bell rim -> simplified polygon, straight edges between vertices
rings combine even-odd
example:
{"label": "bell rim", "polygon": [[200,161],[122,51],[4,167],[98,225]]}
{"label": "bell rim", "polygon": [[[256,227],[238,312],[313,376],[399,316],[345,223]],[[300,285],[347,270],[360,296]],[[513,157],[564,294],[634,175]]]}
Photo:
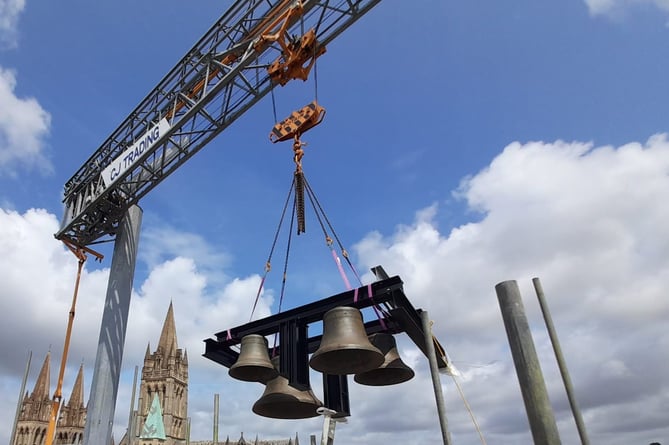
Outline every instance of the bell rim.
{"label": "bell rim", "polygon": [[228,371],[229,376],[240,381],[251,382],[257,382],[264,383],[277,377],[280,373],[274,368],[269,368],[265,366],[248,365],[244,364],[243,366],[231,367]]}
{"label": "bell rim", "polygon": [[[263,394],[259,400],[255,402],[252,407],[252,411],[259,416],[276,419],[295,420],[316,417],[319,415],[317,409],[323,406],[322,401],[318,400],[311,390],[307,390],[312,401],[300,400],[294,395],[282,393]],[[272,410],[265,410],[273,405]],[[291,412],[297,413],[290,416]],[[296,405],[298,409],[295,410]]]}
{"label": "bell rim", "polygon": [[[377,368],[372,370],[357,374],[354,377],[354,381],[359,384],[367,386],[389,386],[404,383],[414,378],[416,373],[410,368]],[[385,377],[385,382],[382,382],[384,377],[374,376],[376,374],[391,374],[400,375],[400,377],[393,379],[389,379]],[[373,378],[378,380],[379,384],[374,382]]]}

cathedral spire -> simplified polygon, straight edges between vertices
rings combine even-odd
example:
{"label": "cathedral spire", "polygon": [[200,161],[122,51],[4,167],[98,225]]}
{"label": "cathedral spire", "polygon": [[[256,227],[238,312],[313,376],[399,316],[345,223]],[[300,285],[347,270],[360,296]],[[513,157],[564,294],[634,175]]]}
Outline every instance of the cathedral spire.
{"label": "cathedral spire", "polygon": [[46,356],[41,369],[33,391],[32,396],[38,398],[49,398],[50,386],[50,352],[48,352]]}
{"label": "cathedral spire", "polygon": [[83,377],[83,362],[79,369],[68,405],[70,407],[79,408],[84,406],[84,400]]}
{"label": "cathedral spire", "polygon": [[172,303],[171,301],[162,330],[158,345],[158,351],[162,349],[162,353],[167,357],[175,353],[177,349],[177,343],[176,330]]}

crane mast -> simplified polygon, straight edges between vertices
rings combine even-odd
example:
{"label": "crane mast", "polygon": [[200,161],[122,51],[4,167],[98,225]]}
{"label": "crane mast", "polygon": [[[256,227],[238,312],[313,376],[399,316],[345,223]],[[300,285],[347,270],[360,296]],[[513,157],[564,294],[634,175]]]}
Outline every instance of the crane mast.
{"label": "crane mast", "polygon": [[[56,238],[69,241],[78,246],[85,246],[105,238],[113,238],[126,211],[263,97],[275,86],[296,78],[305,79],[313,61],[305,60],[309,54],[286,55],[287,43],[280,35],[291,36],[291,43],[316,42],[319,46],[313,49],[313,58],[323,53],[325,46],[377,4],[381,0],[237,0],[195,45],[140,103],[66,183],[64,189],[65,211]],[[276,66],[290,62],[298,64],[293,70],[280,70]]]}

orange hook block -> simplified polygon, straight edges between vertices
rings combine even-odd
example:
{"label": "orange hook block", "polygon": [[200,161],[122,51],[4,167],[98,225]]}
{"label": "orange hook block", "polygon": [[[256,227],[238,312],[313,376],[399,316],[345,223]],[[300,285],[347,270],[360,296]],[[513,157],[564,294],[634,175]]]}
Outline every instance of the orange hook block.
{"label": "orange hook block", "polygon": [[269,135],[270,140],[274,143],[291,139],[302,134],[311,128],[321,123],[325,115],[326,110],[315,101],[313,101],[299,110],[293,111],[289,117],[274,125],[272,130]]}

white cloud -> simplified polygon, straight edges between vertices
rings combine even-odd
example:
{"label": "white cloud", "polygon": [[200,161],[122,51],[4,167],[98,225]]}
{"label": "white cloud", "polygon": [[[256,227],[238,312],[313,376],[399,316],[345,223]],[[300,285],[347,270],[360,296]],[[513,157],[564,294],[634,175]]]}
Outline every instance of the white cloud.
{"label": "white cloud", "polygon": [[616,18],[620,18],[628,11],[635,8],[644,7],[655,7],[665,12],[669,12],[669,0],[585,0],[587,6],[592,15],[604,15]]}
{"label": "white cloud", "polygon": [[[216,278],[208,264],[204,266],[207,273],[199,271],[199,262],[190,257],[169,255],[174,245],[184,245],[185,240],[194,243],[188,253],[198,256],[197,246],[206,246],[198,236],[169,231],[171,239],[163,251],[152,245],[154,238],[142,239],[139,244],[159,258],[146,278],[136,278],[134,294],[131,303],[123,362],[125,375],[119,393],[116,414],[116,434],[119,439],[127,419],[133,367],[141,364],[148,342],[155,349],[169,302],[174,304],[179,346],[189,352],[192,406],[193,413],[210,408],[211,382],[222,381],[227,375],[221,367],[201,357],[204,347],[203,339],[223,328],[247,323],[261,278],[255,275],[227,280],[223,269]],[[4,357],[0,364],[0,386],[7,387],[12,395],[0,403],[0,415],[13,420],[17,392],[29,349],[34,352],[31,374],[27,390],[31,390],[47,349],[52,350],[51,381],[54,390],[76,273],[77,259],[52,237],[58,228],[57,217],[43,210],[32,209],[22,214],[15,211],[0,209],[0,280],[0,346]],[[96,269],[90,260],[84,269],[77,304],[68,363],[63,392],[67,401],[78,365],[84,361],[87,397],[91,382],[109,269]],[[254,318],[269,316],[274,293],[269,289],[262,294]],[[216,260],[227,257],[223,253],[207,250],[206,259]],[[0,433],[0,441],[8,442],[10,430],[4,428]],[[231,384],[231,390],[243,393],[249,387]],[[198,428],[208,428],[211,421],[203,419]]]}
{"label": "white cloud", "polygon": [[[372,232],[355,247],[363,266],[382,264],[389,273],[402,276],[408,295],[417,307],[428,309],[438,334],[455,360],[483,364],[498,359],[504,366],[491,367],[485,378],[466,378],[473,371],[463,366],[472,404],[485,430],[499,443],[525,442],[514,435],[528,431],[515,377],[493,286],[498,282],[513,279],[519,282],[560,426],[573,431],[573,424],[531,285],[531,277],[540,276],[585,413],[595,427],[592,433],[594,443],[631,443],[630,436],[607,437],[610,432],[620,430],[617,421],[607,421],[605,415],[626,419],[626,431],[660,429],[666,435],[666,427],[653,412],[658,403],[667,403],[668,386],[662,370],[669,357],[666,347],[669,337],[665,327],[669,306],[663,288],[669,277],[669,208],[664,203],[669,184],[669,144],[666,135],[657,135],[644,144],[633,143],[617,148],[578,143],[512,143],[480,173],[464,180],[456,195],[465,201],[479,221],[462,225],[442,234],[435,223],[436,206],[419,212],[412,226],[401,226],[390,236]],[[466,431],[467,418],[454,413],[453,430]],[[450,402],[455,411],[457,399]],[[603,407],[616,406],[615,412]]]}
{"label": "white cloud", "polygon": [[25,7],[25,0],[0,0],[0,46],[12,48],[16,46],[18,18]]}
{"label": "white cloud", "polygon": [[16,166],[21,166],[29,168],[36,167],[44,173],[52,171],[52,165],[44,154],[45,148],[44,138],[49,134],[51,115],[44,110],[35,98],[20,98],[15,94],[16,76],[13,71],[0,67],[0,174],[16,175]]}
{"label": "white cloud", "polygon": [[[650,442],[669,435],[664,407],[669,399],[665,369],[669,359],[669,333],[666,329],[669,306],[664,289],[669,277],[669,208],[664,204],[669,184],[669,143],[665,135],[657,135],[644,144],[634,143],[615,148],[579,143],[512,143],[482,171],[464,180],[456,195],[466,203],[476,220],[444,232],[437,224],[438,205],[418,211],[412,225],[398,227],[393,234],[370,233],[354,247],[362,269],[380,264],[404,280],[406,293],[415,306],[428,310],[436,333],[462,373],[460,383],[489,443],[502,444],[530,443],[529,429],[494,289],[496,282],[518,279],[564,444],[579,440],[529,279],[540,276],[593,443],[621,444]],[[227,409],[220,426],[221,436],[286,437],[299,430],[302,441],[320,430],[320,419],[279,422],[254,416],[249,409],[262,392],[262,386],[232,380],[223,367],[201,357],[203,338],[229,326],[245,323],[259,283],[258,275],[230,279],[210,266],[228,256],[207,246],[196,236],[165,228],[172,241],[161,247],[161,236],[148,236],[139,243],[153,267],[145,278],[137,278],[130,313],[124,360],[124,376],[117,403],[115,432],[118,439],[125,429],[133,366],[140,365],[148,341],[155,347],[170,299],[174,302],[179,345],[188,350],[190,362],[189,413],[193,422],[193,440],[210,437],[213,394],[220,393]],[[57,364],[77,261],[51,237],[58,227],[56,217],[38,209],[20,213],[0,209],[0,280],[0,332],[7,357],[0,365],[0,384],[12,395],[0,404],[0,415],[12,419],[16,392],[28,348],[34,350],[39,364],[50,342]],[[402,385],[380,388],[349,384],[352,414],[348,424],[337,426],[337,439],[343,443],[360,444],[391,440],[408,444],[429,443],[439,434],[431,382],[425,360],[403,334],[397,339],[405,361],[415,367],[416,378]],[[76,365],[83,356],[88,371],[86,386],[90,382],[108,270],[88,270],[83,277],[65,393],[67,397]],[[449,376],[442,378],[450,429],[455,443],[473,445],[480,441]],[[273,296],[269,290],[261,301],[257,317],[268,316]],[[318,374],[312,373],[314,392],[322,394]],[[192,246],[187,255],[177,255],[175,246]],[[0,431],[0,441],[8,441],[7,433]]]}

